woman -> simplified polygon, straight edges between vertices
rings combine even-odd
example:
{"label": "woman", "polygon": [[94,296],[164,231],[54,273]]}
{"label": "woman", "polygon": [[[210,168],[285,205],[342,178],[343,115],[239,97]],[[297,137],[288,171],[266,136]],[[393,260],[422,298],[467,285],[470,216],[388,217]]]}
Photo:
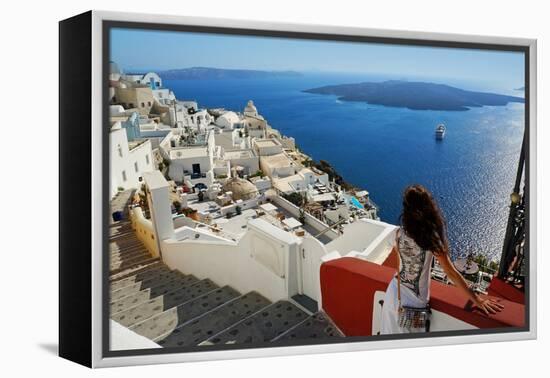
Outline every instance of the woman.
{"label": "woman", "polygon": [[401,225],[396,234],[396,246],[400,269],[398,273],[390,283],[386,291],[382,312],[380,334],[419,332],[425,332],[427,328],[416,328],[399,325],[399,296],[402,307],[421,309],[428,307],[432,260],[434,255],[450,280],[460,289],[469,296],[472,302],[480,309],[487,314],[493,314],[503,309],[502,305],[488,298],[482,298],[471,290],[462,276],[455,268],[450,258],[445,223],[442,214],[430,192],[421,185],[414,185],[406,188],[403,198],[403,210],[400,217]]}

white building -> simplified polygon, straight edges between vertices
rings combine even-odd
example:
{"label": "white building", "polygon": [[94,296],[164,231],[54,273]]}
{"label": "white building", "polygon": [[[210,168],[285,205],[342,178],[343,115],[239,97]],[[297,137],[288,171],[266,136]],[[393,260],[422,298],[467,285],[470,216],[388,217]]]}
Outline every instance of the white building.
{"label": "white building", "polygon": [[279,141],[270,137],[269,139],[255,139],[253,142],[253,147],[256,152],[259,156],[268,156],[275,155],[279,154],[283,152],[283,147]]}
{"label": "white building", "polygon": [[176,100],[175,94],[169,89],[167,88],[155,88],[157,89],[152,89],[153,95],[154,97],[160,104],[169,106],[173,105],[173,104]]}
{"label": "white building", "polygon": [[268,176],[273,180],[290,176],[295,175],[297,167],[295,162],[284,153],[280,153],[274,155],[264,156],[260,156],[260,169]]}
{"label": "white building", "polygon": [[162,156],[170,162],[169,167],[168,174],[170,178],[176,181],[183,182],[190,187],[194,187],[196,184],[201,183],[211,187],[214,177],[214,160],[216,149],[213,131],[208,131],[202,134],[193,135],[187,135],[179,129],[170,132],[163,140],[159,146]]}
{"label": "white building", "polygon": [[219,116],[215,121],[215,124],[219,127],[226,130],[232,130],[236,128],[241,128],[242,126],[242,122],[238,115],[234,112],[230,111],[228,111]]}
{"label": "white building", "polygon": [[162,88],[162,80],[159,75],[153,72],[149,72],[147,73],[128,73],[123,75],[123,79],[130,82],[142,85],[148,85],[152,90]]}
{"label": "white building", "polygon": [[224,160],[229,161],[232,168],[242,167],[244,169],[242,171],[244,175],[251,175],[255,173],[260,169],[259,164],[259,158],[254,153],[251,149],[246,149],[242,150],[225,151],[223,156]]}
{"label": "white building", "polygon": [[173,124],[180,128],[184,128],[187,127],[191,129],[200,131],[200,130],[205,128],[213,122],[214,118],[210,115],[206,109],[199,109],[191,104],[196,105],[196,102],[189,103],[185,102],[183,103],[178,101],[176,108],[177,112],[173,115],[174,111],[171,107],[171,115],[173,118]]}
{"label": "white building", "polygon": [[111,129],[110,134],[110,193],[111,197],[115,195],[119,189],[139,188],[141,184],[141,178],[143,173],[155,170],[150,141],[142,139],[128,142],[127,129],[123,128],[120,122],[115,122]]}

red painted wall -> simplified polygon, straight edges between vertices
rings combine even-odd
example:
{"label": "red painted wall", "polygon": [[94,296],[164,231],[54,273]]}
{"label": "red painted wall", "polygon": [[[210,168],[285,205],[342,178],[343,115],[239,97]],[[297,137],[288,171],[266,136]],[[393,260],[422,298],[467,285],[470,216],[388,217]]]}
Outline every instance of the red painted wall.
{"label": "red painted wall", "polygon": [[[376,291],[385,291],[395,273],[396,269],[355,258],[345,257],[321,264],[320,275],[323,309],[346,336],[370,336],[372,331],[373,300]],[[455,287],[431,280],[431,307],[436,310],[441,311],[480,328],[519,327],[524,326],[524,305],[503,299],[499,299],[506,309],[492,316],[486,316],[476,309],[472,310],[469,304],[468,297]],[[388,261],[388,265],[392,265],[392,261]]]}

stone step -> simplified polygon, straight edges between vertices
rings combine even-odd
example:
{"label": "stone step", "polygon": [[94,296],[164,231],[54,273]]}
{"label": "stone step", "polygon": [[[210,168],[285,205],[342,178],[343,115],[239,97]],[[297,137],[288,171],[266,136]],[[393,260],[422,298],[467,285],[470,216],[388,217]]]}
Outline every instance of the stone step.
{"label": "stone step", "polygon": [[[154,275],[152,275],[146,279],[141,280],[132,282],[127,282],[125,281],[111,286],[111,292],[114,293],[119,291],[123,289],[128,286],[131,286],[138,282],[141,284],[140,289],[141,290],[152,287],[158,286],[167,282],[181,278],[186,276],[177,271],[168,270],[166,271],[161,271]],[[124,283],[128,283],[125,286]]]}
{"label": "stone step", "polygon": [[127,250],[134,249],[137,247],[143,247],[144,245],[140,240],[136,239],[131,241],[123,243],[118,242],[114,242],[110,243],[109,250],[112,252],[118,252]]}
{"label": "stone step", "polygon": [[129,252],[137,250],[144,248],[146,248],[144,244],[139,241],[138,243],[131,245],[124,246],[122,245],[113,245],[109,247],[110,254],[111,253],[120,253]]}
{"label": "stone step", "polygon": [[111,224],[110,229],[110,231],[115,231],[128,229],[132,229],[132,224],[131,220],[127,219],[129,220],[124,220],[119,222],[116,224]]}
{"label": "stone step", "polygon": [[219,333],[238,322],[248,317],[271,304],[271,302],[256,292],[250,292],[246,294],[228,302],[217,308],[175,329],[168,335],[162,339],[158,339],[157,343],[163,347],[178,347],[195,346],[206,340],[216,334]]}
{"label": "stone step", "polygon": [[[110,228],[125,227],[129,225],[131,225],[131,221],[129,218],[128,214],[123,212],[124,217],[125,218],[120,221],[114,222],[110,216]],[[111,210],[111,212],[114,212],[114,210]]]}
{"label": "stone step", "polygon": [[116,253],[127,253],[137,251],[146,248],[144,244],[140,242],[130,246],[112,246],[108,249],[111,254]]}
{"label": "stone step", "polygon": [[187,302],[179,306],[170,309],[158,315],[152,317],[142,322],[130,327],[131,330],[154,341],[164,338],[171,333],[174,329],[195,318],[241,295],[238,292],[229,286],[225,286],[208,293],[196,299]]}
{"label": "stone step", "polygon": [[157,269],[160,267],[167,267],[159,260],[161,259],[156,259],[156,260],[146,265],[130,267],[126,269],[122,270],[118,272],[111,272],[109,279],[110,282],[114,282],[128,277],[133,275],[140,274],[144,273],[148,271]]}
{"label": "stone step", "polygon": [[[196,277],[194,282],[187,278],[188,281],[182,284],[174,290],[168,292],[164,294],[160,294],[163,298],[163,303],[166,309],[173,307],[195,298],[219,287],[211,281],[207,279],[199,281]],[[142,304],[158,297],[159,289],[153,291],[149,288],[137,293],[124,297],[117,301],[111,303],[111,315],[117,314],[122,311],[124,311]],[[186,276],[190,278],[195,276]]]}
{"label": "stone step", "polygon": [[127,226],[122,226],[115,228],[110,228],[109,232],[110,238],[117,238],[115,239],[136,236],[135,231],[130,224]]}
{"label": "stone step", "polygon": [[114,262],[110,262],[110,269],[111,273],[135,266],[145,265],[148,263],[158,259],[158,257],[154,258],[149,255],[144,255],[122,261]]}
{"label": "stone step", "polygon": [[129,263],[114,264],[110,266],[110,276],[112,277],[119,273],[131,271],[138,270],[149,265],[154,263],[160,260],[159,257],[150,258],[138,261],[133,261]]}
{"label": "stone step", "polygon": [[149,251],[144,248],[143,249],[130,252],[122,253],[111,253],[110,262],[110,263],[114,263],[133,259],[139,256],[141,256],[145,255],[150,256],[150,255]]}
{"label": "stone step", "polygon": [[110,241],[112,242],[119,241],[123,242],[126,241],[135,240],[137,239],[137,235],[134,230],[134,229],[130,227],[131,228],[121,228],[114,231],[111,231],[110,236]]}
{"label": "stone step", "polygon": [[154,276],[160,273],[165,272],[172,271],[164,264],[160,262],[147,267],[139,271],[133,272],[128,275],[124,277],[120,277],[116,279],[111,279],[110,283],[112,288],[115,283],[122,281],[121,283],[117,284],[120,288],[128,285],[129,284],[134,283],[138,281],[142,281]]}
{"label": "stone step", "polygon": [[110,302],[118,301],[119,300],[129,295],[135,294],[141,290],[141,282],[136,282],[132,284],[116,290],[110,293]]}
{"label": "stone step", "polygon": [[343,336],[330,320],[326,314],[319,312],[313,315],[312,315],[302,322],[275,338],[273,341],[301,339],[317,339],[340,338]]}
{"label": "stone step", "polygon": [[111,283],[110,286],[111,291],[114,291],[137,282],[141,282],[146,284],[152,279],[160,277],[169,277],[173,275],[173,271],[163,264],[163,265],[158,267],[158,269],[153,269],[140,273],[139,273]]}
{"label": "stone step", "polygon": [[110,256],[113,257],[124,257],[129,256],[138,252],[142,252],[144,251],[148,252],[147,248],[143,245],[139,245],[134,247],[120,250],[110,250]]}
{"label": "stone step", "polygon": [[170,272],[151,277],[143,283],[143,281],[139,281],[121,288],[111,291],[111,303],[124,297],[145,289],[150,288],[151,290],[151,294],[155,296],[162,294],[171,288],[180,284],[187,283],[191,283],[196,281],[195,276],[190,276],[186,280],[186,276],[179,272],[175,271],[170,271]]}
{"label": "stone step", "polygon": [[110,302],[110,312],[111,316],[117,313],[128,309],[134,307],[151,299],[150,291],[151,292],[150,288],[139,291],[135,293],[126,296],[116,301]]}
{"label": "stone step", "polygon": [[[125,326],[129,327],[139,322],[161,313],[171,308],[175,307],[193,299],[189,296],[181,296],[179,301],[174,299],[174,296],[170,296],[167,294],[158,296],[150,300],[121,312],[112,315],[110,318]],[[209,280],[205,280],[208,285],[208,289],[204,291],[204,285],[197,285],[194,289],[199,289],[204,294],[216,289],[219,287]],[[179,290],[177,289],[171,292],[176,293],[184,287],[182,286]]]}
{"label": "stone step", "polygon": [[199,345],[243,344],[268,342],[287,331],[292,327],[305,320],[308,316],[305,312],[293,304],[287,301],[279,301],[258,312],[252,316],[238,323],[226,330],[212,337]]}
{"label": "stone step", "polygon": [[111,235],[109,239],[110,245],[113,245],[117,243],[121,244],[125,244],[137,241],[139,241],[138,237],[133,230],[131,230],[115,235]]}

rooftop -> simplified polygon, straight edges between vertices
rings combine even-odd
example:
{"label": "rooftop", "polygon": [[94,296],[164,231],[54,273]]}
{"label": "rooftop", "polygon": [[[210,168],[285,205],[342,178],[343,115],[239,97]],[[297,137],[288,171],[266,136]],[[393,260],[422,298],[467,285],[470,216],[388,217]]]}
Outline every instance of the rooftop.
{"label": "rooftop", "polygon": [[129,150],[131,151],[141,146],[147,144],[145,143],[150,143],[149,139],[135,139],[137,140],[130,141],[128,142]]}
{"label": "rooftop", "polygon": [[[236,214],[229,218],[223,217],[219,214],[212,220],[211,229],[202,229],[218,236],[223,236],[224,233],[228,239],[234,240],[238,240],[245,234],[248,229],[248,222],[257,219],[261,219],[275,226],[283,231],[288,232],[296,236],[295,231],[303,230],[304,234],[314,236],[319,233],[308,225],[303,225],[291,214],[288,211],[274,203],[270,202],[250,209],[242,210],[241,214],[237,215]],[[200,212],[212,212],[215,208],[219,209],[219,207],[214,201],[194,202],[188,202],[188,206]],[[331,240],[327,237],[322,235],[317,238],[325,244]],[[212,228],[219,230],[215,232]]]}
{"label": "rooftop", "polygon": [[258,140],[259,139],[255,140],[255,144],[260,148],[269,147],[279,146],[280,144],[276,141],[272,139],[264,139]]}
{"label": "rooftop", "polygon": [[267,156],[262,156],[261,158],[265,163],[274,168],[281,167],[286,167],[292,165],[293,163],[292,159],[291,159],[284,153],[280,153],[278,154]]}
{"label": "rooftop", "polygon": [[248,149],[243,149],[245,150],[239,150],[225,151],[224,156],[225,159],[234,159],[248,158],[252,158],[256,157],[252,150]]}

